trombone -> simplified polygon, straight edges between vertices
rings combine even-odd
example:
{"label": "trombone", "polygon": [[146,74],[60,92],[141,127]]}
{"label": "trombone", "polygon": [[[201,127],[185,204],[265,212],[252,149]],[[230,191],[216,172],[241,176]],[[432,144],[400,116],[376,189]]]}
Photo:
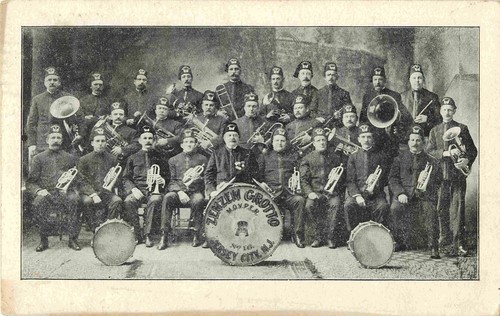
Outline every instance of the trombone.
{"label": "trombone", "polygon": [[220,103],[220,110],[224,110],[227,114],[227,108],[230,108],[232,115],[234,115],[235,119],[239,118],[237,114],[233,104],[230,97],[224,84],[221,84],[216,87],[215,91]]}

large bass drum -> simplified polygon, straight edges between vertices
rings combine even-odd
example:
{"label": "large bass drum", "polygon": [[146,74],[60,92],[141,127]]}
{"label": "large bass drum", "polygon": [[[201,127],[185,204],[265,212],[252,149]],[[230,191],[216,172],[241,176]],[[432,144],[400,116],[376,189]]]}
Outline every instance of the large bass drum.
{"label": "large bass drum", "polygon": [[256,264],[270,257],[281,241],[283,230],[283,219],[280,211],[269,194],[258,187],[250,184],[238,183],[225,189],[209,202],[205,211],[204,225],[208,244],[214,254],[223,261],[231,265],[244,266]]}
{"label": "large bass drum", "polygon": [[131,226],[122,220],[116,219],[110,219],[97,228],[93,238],[93,250],[96,257],[104,264],[113,266],[120,265],[127,261],[133,255],[136,246],[135,237],[132,226]]}
{"label": "large bass drum", "polygon": [[383,225],[374,221],[362,222],[351,232],[349,241],[348,242],[348,248],[359,263],[366,268],[378,268],[383,266],[389,262],[394,251],[394,242],[391,232]]}

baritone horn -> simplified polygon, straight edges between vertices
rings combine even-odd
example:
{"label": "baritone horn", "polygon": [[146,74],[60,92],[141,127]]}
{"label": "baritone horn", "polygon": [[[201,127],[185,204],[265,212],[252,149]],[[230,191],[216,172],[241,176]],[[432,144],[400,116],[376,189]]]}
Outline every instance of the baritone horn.
{"label": "baritone horn", "polygon": [[338,167],[333,168],[330,172],[328,178],[328,180],[324,188],[325,191],[331,194],[333,194],[333,192],[335,188],[343,173],[344,169],[342,162]]}
{"label": "baritone horn", "polygon": [[[72,145],[75,145],[76,138],[79,136],[78,129],[78,125],[74,124],[70,126],[66,120],[67,118],[71,117],[76,114],[80,107],[80,101],[76,97],[72,96],[64,96],[55,100],[51,105],[49,111],[54,118],[61,119],[67,133],[71,141]],[[76,145],[77,149],[81,152],[85,151],[81,145]]]}
{"label": "baritone horn", "polygon": [[456,168],[466,177],[470,174],[470,170],[469,166],[458,167],[456,164],[462,159],[466,157],[466,150],[465,146],[462,142],[460,136],[461,128],[457,126],[449,129],[443,134],[443,140],[447,142],[454,141],[455,143],[450,144],[448,148],[449,154],[450,152],[450,157],[454,163]]}
{"label": "baritone horn", "polygon": [[104,179],[104,183],[102,187],[106,190],[110,192],[112,192],[114,186],[119,177],[120,173],[121,175],[122,167],[118,164],[115,166],[110,168]]}
{"label": "baritone horn", "polygon": [[345,138],[341,136],[336,133],[336,128],[333,128],[328,135],[328,141],[330,141],[334,138],[336,138],[342,145],[342,151],[343,151],[345,155],[350,155],[355,153],[362,148],[358,145],[352,142],[349,138]]}
{"label": "baritone horn", "polygon": [[379,164],[374,172],[368,176],[368,177],[365,183],[366,183],[366,191],[369,195],[373,194],[374,189],[381,175],[382,171],[382,170]]}
{"label": "baritone horn", "polygon": [[214,148],[212,141],[219,136],[209,128],[208,129],[207,125],[209,121],[209,118],[207,118],[206,123],[202,123],[200,119],[193,114],[190,114],[185,117],[186,121],[186,124],[190,123],[195,126],[190,128],[193,130],[195,138],[196,138],[200,147],[205,151],[210,154],[213,152]]}
{"label": "baritone horn", "polygon": [[56,185],[56,189],[60,190],[61,192],[66,193],[69,187],[76,176],[78,172],[78,170],[74,167],[62,173],[60,177],[59,177]]}
{"label": "baritone horn", "polygon": [[288,187],[290,190],[292,194],[298,194],[302,193],[301,182],[300,177],[300,173],[295,166],[294,169],[293,173],[288,182]]}
{"label": "baritone horn", "polygon": [[421,192],[425,192],[433,169],[433,166],[428,162],[427,161],[426,167],[420,173],[417,181],[416,190],[420,191]]}
{"label": "baritone horn", "polygon": [[204,166],[206,165],[202,164],[191,168],[187,170],[184,174],[182,181],[186,187],[188,187],[196,180],[200,178],[204,171],[205,167]]}
{"label": "baritone horn", "polygon": [[[154,191],[151,193],[156,195],[160,194],[159,189],[160,183],[162,178],[160,174],[160,169],[159,165],[153,163],[147,173],[147,177],[146,181],[148,186],[148,191],[152,191],[154,185]],[[166,183],[162,182],[162,187],[164,187]]]}

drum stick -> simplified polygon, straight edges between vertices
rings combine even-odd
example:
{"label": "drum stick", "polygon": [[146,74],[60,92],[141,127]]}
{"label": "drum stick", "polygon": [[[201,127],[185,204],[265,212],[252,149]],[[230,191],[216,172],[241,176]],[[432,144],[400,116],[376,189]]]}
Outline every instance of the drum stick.
{"label": "drum stick", "polygon": [[417,116],[423,115],[422,114],[433,101],[432,99]]}

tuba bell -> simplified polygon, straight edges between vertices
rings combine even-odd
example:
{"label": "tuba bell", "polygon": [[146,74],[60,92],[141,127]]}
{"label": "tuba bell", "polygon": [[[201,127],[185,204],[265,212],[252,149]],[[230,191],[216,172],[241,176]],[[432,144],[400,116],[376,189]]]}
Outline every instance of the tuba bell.
{"label": "tuba bell", "polygon": [[378,128],[385,128],[391,126],[395,123],[399,116],[399,110],[397,102],[394,98],[389,95],[385,94],[380,94],[373,98],[370,102],[367,108],[367,115],[368,119],[372,125]]}
{"label": "tuba bell", "polygon": [[[459,162],[462,158],[466,158],[466,150],[465,146],[462,142],[460,136],[461,128],[457,126],[448,129],[443,135],[443,140],[446,142],[455,142],[449,145],[448,150],[450,154],[450,157],[455,164]],[[467,177],[470,173],[470,168],[467,166],[459,167],[455,166],[463,175]]]}
{"label": "tuba bell", "polygon": [[[78,135],[78,125],[74,124],[70,126],[66,120],[68,118],[76,114],[80,107],[80,101],[76,97],[72,96],[64,96],[55,100],[51,105],[49,111],[53,117],[58,119],[62,119],[63,125],[73,145]],[[80,152],[84,151],[83,147],[78,144],[77,148]]]}

